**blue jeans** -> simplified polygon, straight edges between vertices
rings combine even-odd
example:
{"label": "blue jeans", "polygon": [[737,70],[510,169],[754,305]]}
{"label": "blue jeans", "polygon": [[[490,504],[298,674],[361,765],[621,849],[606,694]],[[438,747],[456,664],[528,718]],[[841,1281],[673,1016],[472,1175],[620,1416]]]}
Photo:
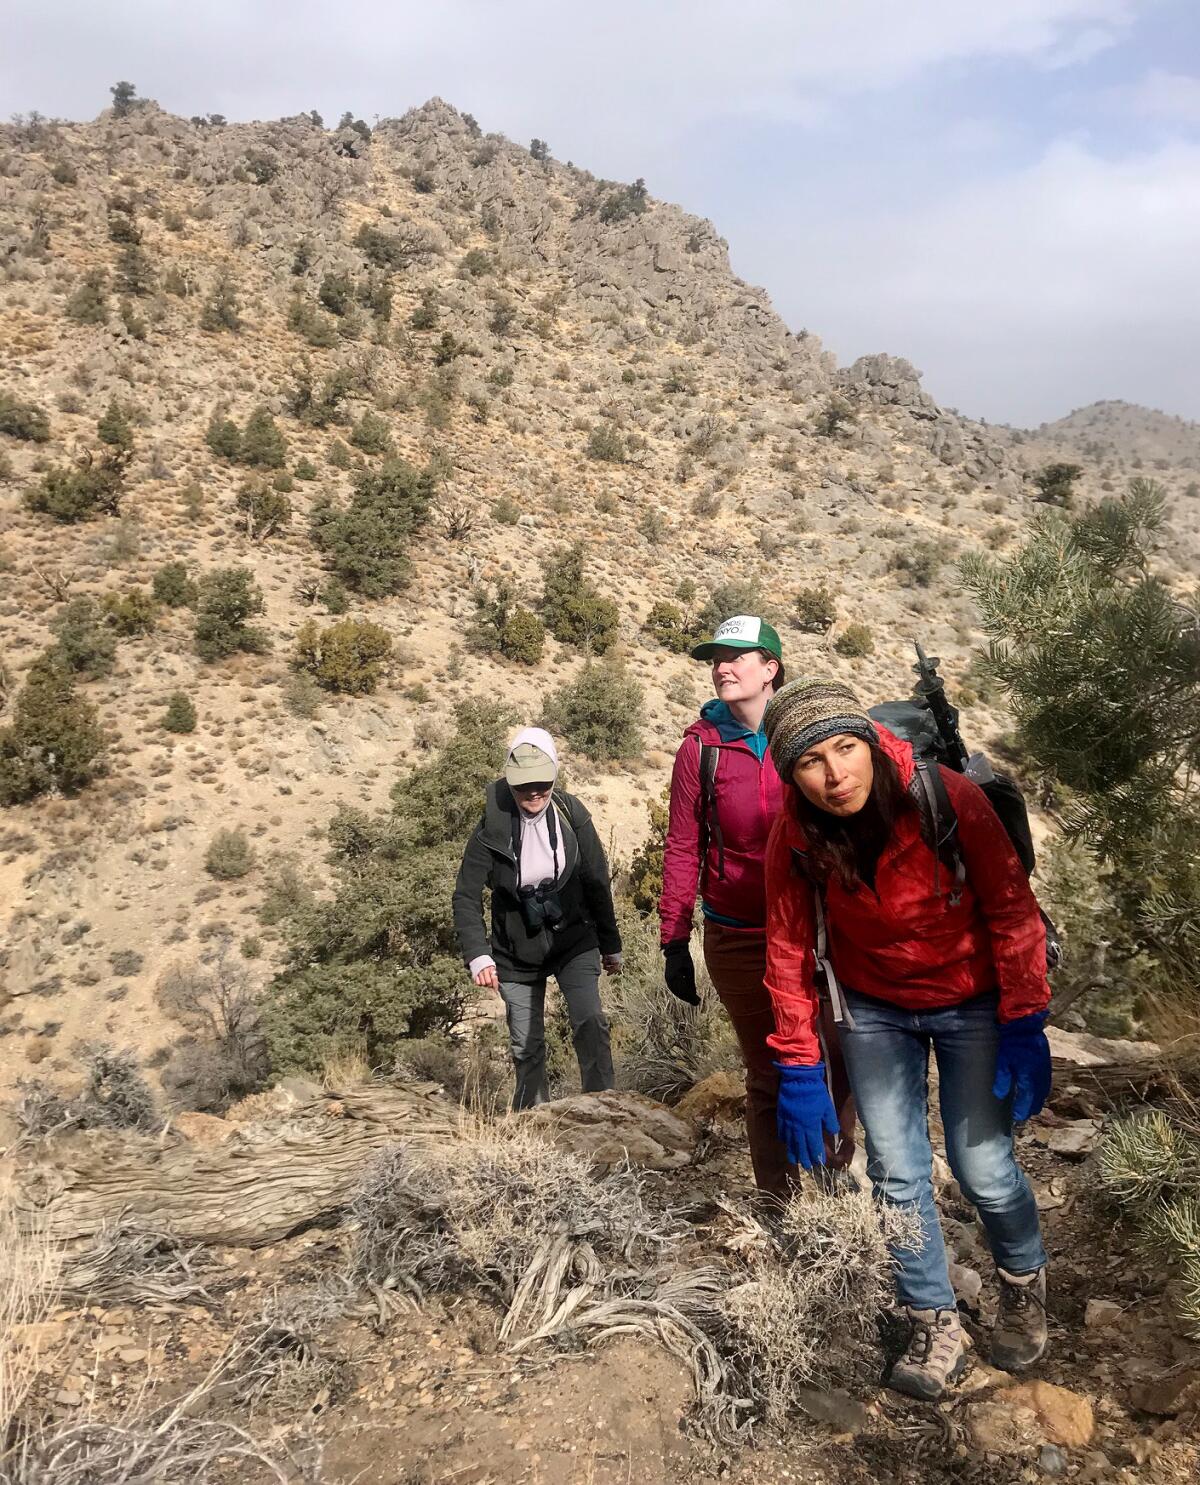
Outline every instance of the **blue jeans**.
{"label": "blue jeans", "polygon": [[995,1262],[1009,1273],[1025,1275],[1046,1263],[1034,1196],[1014,1157],[1010,1100],[997,1100],[992,1093],[998,1037],[995,992],[946,1008],[910,1011],[847,989],[846,999],[857,1029],[840,1028],[844,1058],[866,1138],[868,1172],[877,1198],[897,1207],[916,1211],[921,1220],[921,1243],[916,1250],[894,1249],[899,1299],[915,1309],[953,1309],[956,1304],[932,1188],[932,1152],[928,1128],[928,1057],[931,1046],[938,1063],[941,1112],[949,1165],[965,1197],[978,1209]]}

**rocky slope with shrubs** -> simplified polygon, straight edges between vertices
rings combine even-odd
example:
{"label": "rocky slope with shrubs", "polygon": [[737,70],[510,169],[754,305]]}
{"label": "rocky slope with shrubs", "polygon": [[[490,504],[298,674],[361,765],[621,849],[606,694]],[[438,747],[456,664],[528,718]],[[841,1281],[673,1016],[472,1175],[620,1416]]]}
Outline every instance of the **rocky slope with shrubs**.
{"label": "rocky slope with shrubs", "polygon": [[[362,902],[361,861],[433,868],[440,892],[472,808],[444,810],[436,791],[481,779],[506,718],[548,719],[564,737],[567,769],[623,866],[646,833],[674,744],[707,684],[685,652],[694,635],[729,610],[763,609],[782,627],[790,670],[833,670],[872,697],[904,692],[913,635],[946,657],[973,735],[985,740],[1004,726],[966,667],[979,632],[953,562],[966,549],[1005,550],[1030,515],[1029,459],[1011,438],[937,408],[906,361],[878,354],[842,370],[809,332],[789,333],[762,291],[735,277],[717,229],[631,183],[611,182],[495,135],[438,99],[372,128],[348,116],[335,129],[308,115],[264,125],[173,117],[127,94],[88,125],[20,118],[0,131],[0,559],[5,640],[0,717],[0,1078],[69,1074],[78,1042],[103,1038],[162,1068],[193,1033],[168,984],[232,965],[245,996],[329,964],[387,964],[413,904],[350,931],[336,904]],[[446,1008],[462,1007],[442,920],[394,973],[434,973]],[[388,795],[419,764],[425,791],[407,817]]]}

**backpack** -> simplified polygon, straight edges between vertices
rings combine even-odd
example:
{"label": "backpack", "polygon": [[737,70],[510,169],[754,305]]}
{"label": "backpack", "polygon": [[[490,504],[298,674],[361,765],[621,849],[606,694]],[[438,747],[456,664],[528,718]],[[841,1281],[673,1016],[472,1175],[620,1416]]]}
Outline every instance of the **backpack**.
{"label": "backpack", "polygon": [[[922,834],[952,878],[951,902],[956,904],[967,875],[959,846],[957,815],[948,794],[941,770],[948,766],[937,725],[929,709],[919,701],[893,701],[869,708],[869,715],[912,746],[916,768],[910,787],[921,815]],[[959,771],[979,786],[1002,824],[1027,876],[1033,873],[1036,859],[1026,803],[1018,785],[1008,774],[994,770],[983,753],[974,753]],[[1055,924],[1038,904],[1046,935],[1046,965],[1048,972],[1062,963],[1062,941]]]}

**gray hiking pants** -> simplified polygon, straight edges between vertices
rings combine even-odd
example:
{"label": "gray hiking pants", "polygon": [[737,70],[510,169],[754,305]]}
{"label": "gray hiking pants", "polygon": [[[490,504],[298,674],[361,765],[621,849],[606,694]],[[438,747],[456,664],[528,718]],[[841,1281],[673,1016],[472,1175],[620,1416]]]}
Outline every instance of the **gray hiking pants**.
{"label": "gray hiking pants", "polygon": [[[599,950],[593,949],[564,962],[555,976],[567,1007],[584,1092],[595,1092],[613,1088],[614,1080],[608,1021],[602,1010],[598,989],[601,961]],[[532,983],[502,982],[499,989],[505,1003],[512,1056],[516,1074],[516,1085],[512,1107],[516,1111],[549,1101],[545,1067],[545,1032],[544,1009],[546,978]]]}

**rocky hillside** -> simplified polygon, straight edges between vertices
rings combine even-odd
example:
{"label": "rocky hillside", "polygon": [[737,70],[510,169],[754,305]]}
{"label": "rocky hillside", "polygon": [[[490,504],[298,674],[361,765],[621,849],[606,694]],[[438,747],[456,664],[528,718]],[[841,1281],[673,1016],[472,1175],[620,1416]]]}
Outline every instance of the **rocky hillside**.
{"label": "rocky hillside", "polygon": [[1200,473],[1200,424],[1124,401],[1110,399],[1077,409],[1063,418],[1030,431],[1029,437],[1098,462],[1161,473],[1176,469]]}
{"label": "rocky hillside", "polygon": [[[154,997],[162,969],[227,943],[265,981],[279,950],[255,916],[265,882],[286,860],[319,871],[322,829],[338,802],[381,805],[398,773],[439,740],[454,702],[470,696],[503,697],[528,719],[584,663],[579,647],[549,638],[535,667],[467,645],[477,588],[511,582],[515,601],[537,608],[543,559],[564,543],[583,543],[586,581],[618,606],[617,658],[644,688],[640,754],[600,764],[577,751],[568,767],[622,860],[641,837],[679,733],[707,689],[703,670],[643,626],[655,603],[673,603],[683,626],[723,584],[754,584],[784,630],[790,668],[834,670],[874,698],[907,689],[911,636],[920,635],[958,672],[978,634],[951,560],[968,545],[1002,550],[1020,534],[1030,502],[1012,439],[939,410],[908,363],[880,354],[840,370],[812,335],[791,335],[762,291],[736,278],[717,229],[631,184],[608,182],[493,135],[436,99],[372,130],[357,121],[331,131],[310,117],[243,125],[172,117],[147,103],[83,124],[20,121],[0,128],[0,607],[5,641],[2,724],[10,722],[29,666],[65,628],[76,636],[77,683],[109,737],[106,773],[77,794],[48,793],[0,811],[0,1081],[70,1068],[72,1046],[96,1035],[134,1046],[154,1065],[177,1032]],[[298,681],[293,669],[302,625],[330,625],[344,610],[383,629],[392,649],[380,684],[347,695]],[[364,482],[394,500],[393,455],[426,472],[421,507],[382,581],[364,577],[380,553],[348,553],[337,515]],[[229,567],[247,570],[265,608],[246,643],[198,645],[191,585]],[[101,606],[109,658],[92,666],[67,606],[89,596]],[[797,590],[826,585],[837,616],[832,628],[792,626]],[[208,854],[218,830],[238,831],[251,848],[235,874]],[[163,727],[174,693],[195,708],[193,731]],[[984,739],[1000,720],[976,707],[971,728]]]}

